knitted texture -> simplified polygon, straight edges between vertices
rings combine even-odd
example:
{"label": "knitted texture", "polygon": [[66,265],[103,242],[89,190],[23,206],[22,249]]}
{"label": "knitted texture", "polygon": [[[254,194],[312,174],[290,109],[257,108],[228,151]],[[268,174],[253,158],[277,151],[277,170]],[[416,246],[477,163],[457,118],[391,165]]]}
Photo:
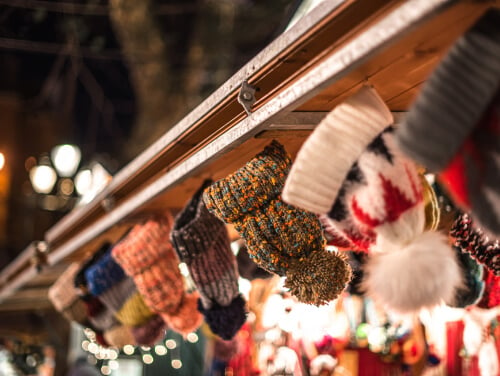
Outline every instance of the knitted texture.
{"label": "knitted texture", "polygon": [[145,324],[154,314],[148,307],[145,303],[141,295],[137,291],[125,302],[119,311],[115,313],[115,315],[119,322],[128,327],[139,326]]}
{"label": "knitted texture", "polygon": [[483,279],[483,266],[479,265],[467,252],[463,252],[459,247],[454,247],[455,252],[464,277],[464,284],[461,288],[457,289],[456,295],[452,305],[454,307],[464,308],[477,303],[481,298],[483,294],[485,286]]}
{"label": "knitted texture", "polygon": [[82,264],[80,270],[76,275],[74,279],[74,287],[80,290],[80,295],[85,295],[88,293],[88,289],[86,277],[86,270],[91,266],[96,263],[97,260],[101,257],[108,251],[111,246],[110,242],[106,242]]}
{"label": "knitted texture", "polygon": [[238,271],[241,277],[250,280],[250,281],[259,278],[264,279],[271,278],[273,275],[260,267],[250,258],[246,245],[240,245],[238,253],[236,257],[238,267]]}
{"label": "knitted texture", "polygon": [[433,172],[441,171],[451,160],[479,120],[497,89],[500,82],[500,66],[498,62],[500,58],[500,11],[491,9],[477,23],[457,40],[428,79],[398,130],[397,139],[402,151]]}
{"label": "knitted texture", "polygon": [[132,345],[136,344],[134,339],[129,328],[125,326],[121,325],[117,325],[103,332],[103,336],[106,342],[111,346],[121,348],[128,344]]}
{"label": "knitted texture", "polygon": [[324,250],[324,240],[319,221],[315,215],[287,204],[281,200],[280,194],[291,165],[291,161],[283,146],[275,140],[260,153],[234,173],[206,188],[203,198],[208,210],[224,221],[234,224],[235,228],[245,240],[249,254],[262,268],[287,278],[286,285],[301,302],[318,305],[324,304],[336,298],[344,289],[350,277],[350,270],[344,258]]}
{"label": "knitted texture", "polygon": [[483,265],[495,275],[500,276],[500,245],[498,240],[489,240],[484,234],[481,229],[475,227],[474,222],[468,214],[463,213],[458,216],[453,225],[450,232],[450,236],[454,239],[454,245],[464,251],[469,253],[477,262]]}
{"label": "knitted texture", "polygon": [[120,281],[107,289],[99,295],[99,298],[105,306],[113,312],[119,311],[125,302],[137,291],[136,287],[132,278],[125,276],[125,278]]}
{"label": "knitted texture", "polygon": [[[133,228],[124,239],[117,244],[112,251],[113,257],[124,269],[127,274],[133,277],[138,291],[142,295],[147,306],[161,315],[172,330],[181,332],[184,327],[191,329],[194,324],[201,324],[202,315],[196,310],[196,302],[186,296],[183,279],[178,267],[179,261],[176,253],[173,249],[169,237],[173,221],[170,213],[166,213],[162,216],[159,216]],[[195,294],[192,298],[197,299],[199,295]],[[182,313],[181,317],[173,317]],[[190,307],[183,307],[186,303]]]}
{"label": "knitted texture", "polygon": [[165,323],[163,319],[159,316],[155,315],[148,320],[145,324],[140,326],[131,328],[131,332],[133,336],[134,340],[138,345],[151,346],[160,340],[165,335],[166,329]]}
{"label": "knitted texture", "polygon": [[96,314],[88,318],[90,323],[92,327],[97,329],[103,331],[107,330],[118,324],[118,322],[114,315],[112,311],[104,307]]}
{"label": "knitted texture", "polygon": [[85,270],[85,277],[87,282],[87,286],[90,293],[96,296],[100,295],[112,286],[121,281],[125,277],[125,273],[118,263],[112,258],[111,249],[109,250]]}
{"label": "knitted texture", "polygon": [[[206,181],[176,218],[171,234],[172,243],[182,261],[186,263],[191,276],[199,292],[204,316],[212,331],[226,340],[233,337],[246,320],[245,303],[239,292],[236,258],[232,252],[227,231],[225,224],[207,210],[201,196],[204,189],[210,184]],[[208,319],[216,309],[218,321]]]}
{"label": "knitted texture", "polygon": [[81,325],[86,326],[88,323],[87,312],[86,307],[84,302],[79,299],[77,299],[69,306],[65,308],[61,311],[62,315],[69,321],[73,321]]}
{"label": "knitted texture", "polygon": [[[375,90],[365,85],[357,92],[335,108],[323,119],[299,151],[283,190],[283,199],[288,203],[307,210],[317,214],[326,214],[331,208],[332,204],[338,195],[342,185],[353,165],[369,143],[385,128],[393,123],[393,118],[388,108]],[[314,181],[319,184],[309,184]]]}
{"label": "knitted texture", "polygon": [[61,312],[72,305],[76,301],[79,299],[79,290],[75,288],[73,282],[76,275],[82,266],[78,263],[73,263],[66,268],[66,269],[58,278],[50,288],[47,295],[57,311]]}
{"label": "knitted texture", "polygon": [[490,309],[496,307],[500,305],[500,277],[488,270],[484,274],[484,278],[485,286],[482,298],[477,304],[478,307],[486,309]]}

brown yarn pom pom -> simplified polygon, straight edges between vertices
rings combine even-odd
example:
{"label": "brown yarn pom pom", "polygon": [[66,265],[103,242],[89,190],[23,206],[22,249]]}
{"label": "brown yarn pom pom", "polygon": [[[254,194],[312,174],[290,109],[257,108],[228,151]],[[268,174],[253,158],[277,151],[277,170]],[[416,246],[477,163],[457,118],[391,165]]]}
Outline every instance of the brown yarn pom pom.
{"label": "brown yarn pom pom", "polygon": [[344,255],[336,252],[323,251],[313,252],[308,258],[302,259],[291,265],[286,275],[285,287],[289,288],[291,293],[301,302],[318,306],[326,304],[337,298],[346,287],[351,278],[351,270]]}

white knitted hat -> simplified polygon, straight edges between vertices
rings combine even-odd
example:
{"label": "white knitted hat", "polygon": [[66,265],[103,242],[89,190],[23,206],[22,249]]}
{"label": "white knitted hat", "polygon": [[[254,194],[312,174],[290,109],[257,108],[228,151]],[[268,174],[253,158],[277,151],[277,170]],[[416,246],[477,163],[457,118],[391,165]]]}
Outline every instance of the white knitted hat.
{"label": "white knitted hat", "polygon": [[295,206],[308,210],[317,214],[326,214],[331,208],[350,168],[373,139],[385,128],[393,123],[393,118],[388,108],[374,89],[368,86],[364,86],[357,92],[339,105],[323,119],[301,148],[292,167],[285,184],[282,194],[283,200]]}

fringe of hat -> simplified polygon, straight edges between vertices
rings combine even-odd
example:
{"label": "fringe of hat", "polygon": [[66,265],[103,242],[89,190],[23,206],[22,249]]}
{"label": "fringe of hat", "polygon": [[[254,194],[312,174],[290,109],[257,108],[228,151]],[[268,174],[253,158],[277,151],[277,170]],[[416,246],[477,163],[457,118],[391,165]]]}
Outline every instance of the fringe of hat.
{"label": "fringe of hat", "polygon": [[156,315],[147,321],[144,325],[136,327],[131,328],[131,332],[133,336],[135,343],[139,345],[151,346],[157,342],[162,339],[165,334],[166,330],[166,325],[164,320],[160,316]]}
{"label": "fringe of hat", "polygon": [[[258,265],[267,270],[282,276],[289,274],[296,276],[301,274],[301,262],[317,252],[326,252],[320,223],[315,215],[287,204],[281,200],[280,194],[291,165],[291,160],[283,146],[275,140],[244,166],[232,174],[208,187],[204,193],[203,199],[208,210],[224,221],[232,223],[245,240],[249,254]],[[309,287],[308,291],[312,289],[313,293],[300,294],[304,290],[301,278],[292,278],[288,284],[299,300],[305,299],[309,303],[319,305],[336,298],[346,285],[350,276],[348,264],[342,259],[333,261],[333,256],[329,260],[336,265],[328,270],[338,270],[344,265],[339,275],[327,275],[319,271],[315,272],[317,285]],[[310,272],[313,267],[312,262],[307,271]],[[313,296],[317,296],[317,300],[311,301]]]}
{"label": "fringe of hat", "polygon": [[115,313],[116,318],[124,325],[130,327],[139,326],[145,324],[154,314],[148,307],[145,303],[141,295],[137,291],[126,301],[119,311]]}
{"label": "fringe of hat", "polygon": [[483,265],[496,275],[500,277],[500,258],[499,254],[500,250],[500,245],[498,240],[489,240],[484,234],[481,229],[475,227],[472,219],[467,213],[461,213],[456,219],[450,231],[450,235],[454,240],[454,245],[462,250],[467,252],[479,263]]}
{"label": "fringe of hat", "polygon": [[133,337],[129,328],[123,325],[117,325],[103,332],[103,336],[106,342],[111,346],[121,348],[127,345],[135,345],[136,343]]}

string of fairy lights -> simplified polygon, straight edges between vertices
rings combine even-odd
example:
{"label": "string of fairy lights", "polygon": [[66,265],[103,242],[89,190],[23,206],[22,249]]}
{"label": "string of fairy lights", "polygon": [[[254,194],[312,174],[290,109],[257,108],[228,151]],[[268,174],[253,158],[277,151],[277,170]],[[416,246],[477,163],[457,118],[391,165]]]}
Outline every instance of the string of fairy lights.
{"label": "string of fairy lights", "polygon": [[[170,354],[170,364],[173,369],[179,369],[184,366],[180,357],[179,343],[174,339],[170,338],[162,340],[153,346],[136,346],[129,343],[121,348],[106,347],[102,346],[96,342],[96,334],[91,328],[85,328],[83,332],[86,338],[81,342],[81,346],[84,351],[88,353],[88,362],[95,366],[101,361],[100,370],[101,374],[107,376],[112,374],[112,372],[118,370],[120,366],[119,360],[124,356],[139,358],[143,364],[148,365],[152,364],[155,359],[154,355],[162,357]],[[199,335],[193,332],[188,334],[184,339],[188,342],[194,344],[199,342]]]}

